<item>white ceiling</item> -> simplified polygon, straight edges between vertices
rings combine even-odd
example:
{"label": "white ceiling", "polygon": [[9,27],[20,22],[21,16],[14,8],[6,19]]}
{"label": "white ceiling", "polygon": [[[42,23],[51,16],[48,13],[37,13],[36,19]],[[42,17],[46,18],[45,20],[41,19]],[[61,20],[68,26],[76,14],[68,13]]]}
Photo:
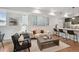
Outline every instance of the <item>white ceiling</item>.
{"label": "white ceiling", "polygon": [[0,7],[0,8],[12,10],[24,12],[31,12],[36,9],[39,9],[43,14],[47,14],[51,11],[56,13],[54,14],[60,15],[64,15],[65,13],[69,13],[71,17],[72,14],[73,16],[73,11],[75,16],[76,15],[78,14],[79,16],[79,8],[77,7],[74,8],[74,12],[72,7],[36,7],[38,8],[34,7]]}

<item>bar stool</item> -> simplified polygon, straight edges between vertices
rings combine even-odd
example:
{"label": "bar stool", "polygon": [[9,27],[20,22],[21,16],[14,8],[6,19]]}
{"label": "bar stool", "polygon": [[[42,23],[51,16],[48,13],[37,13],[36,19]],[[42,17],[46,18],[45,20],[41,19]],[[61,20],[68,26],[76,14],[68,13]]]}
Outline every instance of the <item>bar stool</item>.
{"label": "bar stool", "polygon": [[[59,29],[60,34],[63,33],[65,34],[65,38],[66,38],[66,33],[63,31],[63,29]],[[60,36],[61,36],[61,35]]]}
{"label": "bar stool", "polygon": [[59,33],[57,29],[55,28],[53,29],[57,36],[59,35]]}
{"label": "bar stool", "polygon": [[76,39],[73,41],[77,41],[78,42],[77,34],[75,34],[73,30],[67,30],[67,32],[68,34],[73,35],[73,39]]}

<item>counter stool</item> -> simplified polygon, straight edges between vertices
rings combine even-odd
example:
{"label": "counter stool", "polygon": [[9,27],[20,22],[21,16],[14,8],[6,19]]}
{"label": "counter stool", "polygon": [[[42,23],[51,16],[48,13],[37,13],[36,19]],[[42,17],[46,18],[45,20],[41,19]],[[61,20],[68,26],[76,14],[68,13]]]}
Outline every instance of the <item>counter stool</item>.
{"label": "counter stool", "polygon": [[65,39],[66,37],[66,33],[62,30],[64,29],[59,29],[60,37],[62,32],[63,33],[65,34]]}
{"label": "counter stool", "polygon": [[53,29],[56,34],[55,35],[59,36],[59,33],[57,29],[55,28]]}
{"label": "counter stool", "polygon": [[73,30],[67,30],[67,32],[69,35],[73,35],[73,39],[76,39],[73,41],[77,41],[78,42],[77,34],[75,34]]}

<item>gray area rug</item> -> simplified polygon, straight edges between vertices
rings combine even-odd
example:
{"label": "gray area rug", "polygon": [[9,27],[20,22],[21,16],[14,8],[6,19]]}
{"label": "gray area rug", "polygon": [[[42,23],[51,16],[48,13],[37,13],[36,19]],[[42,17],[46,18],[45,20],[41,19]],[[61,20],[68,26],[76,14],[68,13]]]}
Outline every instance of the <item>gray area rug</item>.
{"label": "gray area rug", "polygon": [[32,40],[32,43],[31,52],[54,52],[67,48],[71,46],[61,41],[59,41],[60,46],[59,44],[59,46],[55,46],[47,48],[46,48],[41,51],[40,50],[37,44],[37,40]]}
{"label": "gray area rug", "polygon": [[[41,51],[40,50],[37,44],[37,40],[31,40],[32,45],[30,49],[32,53],[33,52],[54,52],[67,48],[71,46],[61,41],[58,43],[61,45],[57,46],[53,46],[48,48],[46,48]],[[12,52],[13,50],[13,46],[12,42],[8,42],[4,44],[4,49],[0,44],[0,52]],[[23,52],[25,51],[21,51],[19,52]],[[27,50],[26,49],[26,51],[27,51]]]}

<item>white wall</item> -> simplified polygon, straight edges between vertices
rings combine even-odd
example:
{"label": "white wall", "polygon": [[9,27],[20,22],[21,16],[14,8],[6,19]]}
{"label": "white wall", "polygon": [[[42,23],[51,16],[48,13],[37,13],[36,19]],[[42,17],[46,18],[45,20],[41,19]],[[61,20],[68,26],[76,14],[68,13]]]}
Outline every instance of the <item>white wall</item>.
{"label": "white wall", "polygon": [[29,20],[29,24],[28,28],[29,26],[29,31],[31,31],[35,29],[39,30],[40,29],[49,30],[47,31],[53,32],[53,28],[54,28],[56,24],[58,24],[58,28],[62,28],[63,27],[64,19],[65,18],[55,17],[51,17],[53,16],[49,17],[49,25],[47,26],[32,26],[31,24],[31,20]]}
{"label": "white wall", "polygon": [[17,32],[19,31],[19,27],[15,26],[10,26],[12,27],[6,26],[0,26],[0,31],[3,33],[5,33],[4,39],[11,39],[11,35],[12,35]]}
{"label": "white wall", "polygon": [[16,21],[18,21],[18,25],[16,26],[10,26],[8,22],[8,18],[7,21],[7,25],[5,26],[0,26],[0,31],[3,33],[5,33],[5,39],[4,37],[5,41],[7,39],[11,39],[11,35],[13,35],[13,34],[18,32],[21,31],[21,30],[23,26],[23,23],[24,25],[26,21],[27,23],[26,19],[27,20],[29,21],[27,26],[27,24],[26,23],[27,27],[26,28],[28,32],[32,31],[32,30],[37,28],[38,29],[43,29],[47,30],[51,32],[53,32],[53,29],[56,24],[58,24],[58,27],[63,27],[64,18],[56,17],[51,17],[53,16],[49,17],[49,26],[31,26],[30,23],[32,21],[28,20],[28,16],[27,12],[25,16],[22,20],[22,15],[25,15],[23,14],[15,13],[18,11],[14,12],[11,12],[9,13],[8,11],[8,17],[14,17],[15,19],[15,16],[18,20]]}
{"label": "white wall", "polygon": [[[6,40],[7,39],[11,39],[11,35],[13,35],[13,34],[18,32],[19,30],[20,32],[20,27],[21,19],[20,21],[21,17],[19,14],[11,13],[7,13],[7,24],[4,26],[0,26],[0,31],[3,33],[5,33],[4,39]],[[9,21],[8,17],[12,17],[17,18],[17,21],[19,23],[15,26],[9,25]]]}

